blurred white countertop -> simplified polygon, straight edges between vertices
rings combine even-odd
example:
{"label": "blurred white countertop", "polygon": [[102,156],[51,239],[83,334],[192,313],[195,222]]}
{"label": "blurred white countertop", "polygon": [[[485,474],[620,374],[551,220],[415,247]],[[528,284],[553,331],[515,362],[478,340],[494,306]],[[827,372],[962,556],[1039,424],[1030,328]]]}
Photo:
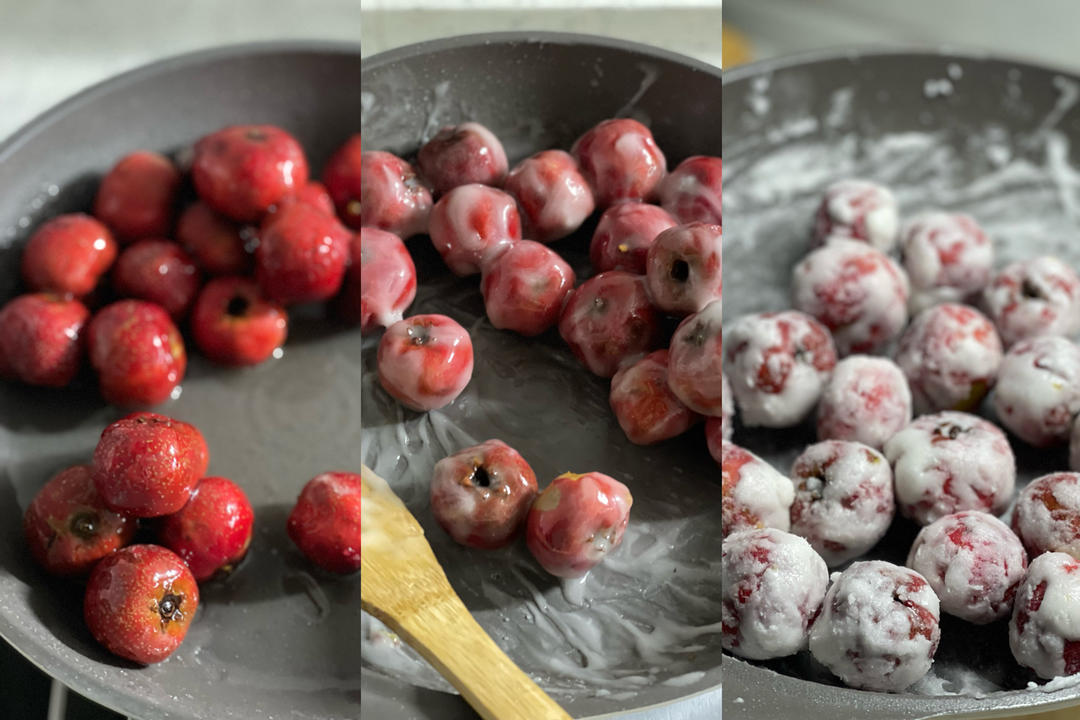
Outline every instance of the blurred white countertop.
{"label": "blurred white countertop", "polygon": [[517,30],[541,30],[599,34],[645,43],[697,58],[717,66],[721,64],[721,0],[363,0],[362,52],[367,56],[391,48],[439,37],[472,33]]}
{"label": "blurred white countertop", "polygon": [[82,0],[0,0],[0,140],[41,112],[83,88],[118,73],[161,58],[213,46],[253,41],[314,39],[359,42],[361,0]]}
{"label": "blurred white countertop", "polygon": [[319,39],[362,43],[365,55],[430,38],[464,33],[503,30],[557,30],[603,34],[654,44],[720,65],[721,0],[362,0],[338,0],[81,0],[0,0],[0,139],[8,135],[41,112],[91,84],[154,60],[207,47],[251,41]]}
{"label": "blurred white countertop", "polygon": [[748,37],[759,59],[818,49],[874,45],[909,47],[945,47],[961,50],[977,50],[1045,63],[1063,68],[1080,68],[1080,53],[1077,49],[1077,30],[1080,26],[1080,2],[1072,0],[907,0],[900,2],[853,0],[729,0],[724,20]]}

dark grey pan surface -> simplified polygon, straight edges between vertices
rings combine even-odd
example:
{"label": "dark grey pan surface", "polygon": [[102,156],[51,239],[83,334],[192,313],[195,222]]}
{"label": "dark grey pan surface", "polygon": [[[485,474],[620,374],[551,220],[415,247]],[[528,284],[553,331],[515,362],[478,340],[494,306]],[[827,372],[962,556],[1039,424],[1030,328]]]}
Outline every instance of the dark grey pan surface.
{"label": "dark grey pan surface", "polygon": [[[375,337],[364,344],[364,459],[394,486],[421,522],[454,587],[500,645],[578,718],[668,703],[718,686],[720,678],[719,623],[720,482],[718,468],[707,454],[701,428],[678,440],[643,450],[627,443],[607,404],[608,382],[589,375],[570,355],[554,331],[532,341],[494,330],[484,317],[477,278],[452,278],[424,236],[408,243],[418,266],[420,293],[410,312],[439,312],[451,315],[470,330],[478,359],[471,384],[452,406],[424,415],[404,412],[381,391],[374,379]],[[442,125],[472,119],[488,125],[505,142],[511,162],[549,146],[568,149],[575,138],[600,119],[628,114],[650,125],[671,166],[689,154],[720,154],[720,70],[669,53],[608,39],[545,32],[454,38],[401,49],[363,60],[363,139],[366,149],[387,149],[409,156]],[[505,552],[485,553],[458,547],[435,525],[426,499],[431,466],[446,453],[488,437],[500,437],[520,450],[533,465],[542,486],[565,469],[599,469],[627,482],[635,498],[630,527],[621,548],[581,585],[557,583],[540,571],[520,544]],[[450,719],[471,716],[457,699],[439,692],[446,684],[392,649],[377,627],[367,626],[364,647],[364,711],[373,717]],[[592,223],[555,246],[585,278]],[[718,714],[715,703],[668,707],[649,717],[691,718]]]}
{"label": "dark grey pan surface", "polygon": [[[935,206],[971,212],[994,239],[999,264],[1020,257],[1053,252],[1080,268],[1080,108],[1080,78],[1022,62],[939,52],[855,51],[746,66],[726,74],[724,89],[725,313],[728,320],[746,313],[787,307],[790,269],[806,251],[811,214],[824,186],[841,177],[866,176],[888,184],[897,193],[903,215]],[[761,720],[783,717],[872,718],[914,718],[946,713],[1007,713],[1074,703],[1080,696],[1077,679],[1027,686],[1037,679],[1012,661],[1004,622],[981,628],[946,617],[942,622],[943,638],[931,675],[903,694],[870,693],[844,688],[806,654],[759,665],[724,656],[726,720]],[[759,432],[736,427],[735,441],[757,451],[786,473],[795,455],[813,438],[812,426],[781,432]],[[1021,485],[1037,475],[1067,466],[1064,450],[1038,453],[1015,442]],[[902,564],[917,528],[899,520],[871,555]]]}
{"label": "dark grey pan surface", "polygon": [[[76,390],[49,392],[0,383],[0,634],[39,667],[85,695],[132,717],[218,720],[225,718],[357,718],[361,683],[356,647],[360,632],[359,577],[333,578],[314,572],[284,536],[285,517],[304,481],[326,468],[358,469],[359,395],[347,390],[358,386],[360,337],[310,314],[311,318],[295,319],[284,357],[247,371],[224,371],[193,356],[180,398],[160,410],[197,424],[206,435],[211,452],[210,472],[231,477],[245,487],[256,510],[255,536],[249,558],[227,583],[202,585],[203,604],[184,644],[166,663],[143,669],[118,661],[97,646],[82,624],[80,588],[48,581],[29,559],[21,537],[21,512],[52,471],[88,457],[103,426],[122,413],[101,403],[89,382]],[[122,155],[139,147],[172,151],[225,124],[254,122],[279,124],[299,136],[316,171],[339,143],[360,128],[359,47],[316,44],[243,46],[184,56],[130,72],[82,93],[35,120],[0,147],[0,298],[17,290],[19,246],[36,224],[50,215],[89,207],[96,178]]]}

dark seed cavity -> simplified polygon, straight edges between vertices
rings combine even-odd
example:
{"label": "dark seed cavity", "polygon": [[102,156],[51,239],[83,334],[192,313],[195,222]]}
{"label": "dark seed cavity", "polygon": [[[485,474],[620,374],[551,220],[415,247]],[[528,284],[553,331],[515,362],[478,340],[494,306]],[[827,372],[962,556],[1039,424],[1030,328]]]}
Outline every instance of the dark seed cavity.
{"label": "dark seed cavity", "polygon": [[690,273],[690,267],[688,262],[680,259],[673,262],[671,266],[670,273],[671,278],[677,282],[683,283],[689,279]]}
{"label": "dark seed cavity", "polygon": [[950,423],[944,423],[935,428],[935,434],[941,437],[951,440],[955,440],[962,434],[968,431],[968,430],[958,425]]}
{"label": "dark seed cavity", "polygon": [[699,322],[693,329],[688,338],[688,340],[694,347],[704,347],[709,337],[708,326],[703,322]]}
{"label": "dark seed cavity", "polygon": [[492,486],[492,478],[484,466],[480,465],[475,467],[470,479],[475,486],[486,488]]}
{"label": "dark seed cavity", "polygon": [[1025,298],[1034,299],[1043,299],[1043,294],[1039,288],[1029,279],[1024,279],[1021,288],[1021,292]]}
{"label": "dark seed cavity", "polygon": [[430,330],[427,326],[411,325],[406,330],[412,344],[417,346],[424,345],[430,338]]}
{"label": "dark seed cavity", "polygon": [[172,593],[166,593],[159,602],[158,608],[163,624],[182,618],[181,610],[183,597]]}
{"label": "dark seed cavity", "polygon": [[250,306],[250,301],[245,296],[236,295],[230,299],[226,307],[226,313],[231,316],[236,317],[241,317],[245,315]]}
{"label": "dark seed cavity", "polygon": [[72,517],[70,523],[70,528],[73,534],[80,538],[88,540],[93,538],[96,534],[100,523],[100,516],[95,512],[89,511],[85,511],[77,514]]}

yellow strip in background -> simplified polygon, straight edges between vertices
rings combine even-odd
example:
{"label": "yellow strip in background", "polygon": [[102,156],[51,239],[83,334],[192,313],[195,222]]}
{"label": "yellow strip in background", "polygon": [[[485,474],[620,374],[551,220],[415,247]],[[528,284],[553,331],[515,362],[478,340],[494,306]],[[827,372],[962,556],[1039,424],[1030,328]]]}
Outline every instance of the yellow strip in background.
{"label": "yellow strip in background", "polygon": [[742,33],[724,24],[722,28],[722,57],[723,67],[728,68],[753,60],[750,43]]}

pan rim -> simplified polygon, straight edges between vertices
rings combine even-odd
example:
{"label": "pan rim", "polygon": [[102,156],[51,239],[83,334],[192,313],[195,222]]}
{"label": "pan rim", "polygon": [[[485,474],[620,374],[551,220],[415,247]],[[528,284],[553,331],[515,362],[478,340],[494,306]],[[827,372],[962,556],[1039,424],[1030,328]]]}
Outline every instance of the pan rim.
{"label": "pan rim", "polygon": [[221,45],[174,54],[130,68],[89,85],[32,117],[5,138],[0,139],[0,162],[4,161],[16,150],[46,127],[85,103],[133,82],[151,76],[213,62],[241,57],[281,54],[322,54],[360,57],[360,44],[341,41],[312,39],[308,40],[281,40],[258,41]]}
{"label": "pan rim", "polygon": [[929,58],[938,57],[943,59],[973,62],[992,62],[1022,67],[1080,79],[1080,69],[1066,68],[1023,55],[1003,54],[977,48],[952,45],[865,45],[855,44],[808,50],[754,61],[723,70],[723,85],[742,82],[762,75],[808,65],[838,61],[857,62],[866,58],[878,59],[884,56]]}
{"label": "pan rim", "polygon": [[474,33],[427,40],[386,50],[363,58],[362,72],[416,57],[444,51],[489,44],[516,44],[582,46],[597,46],[605,49],[624,50],[679,64],[723,80],[722,68],[686,55],[642,43],[593,34],[540,30],[534,31],[507,31]]}

